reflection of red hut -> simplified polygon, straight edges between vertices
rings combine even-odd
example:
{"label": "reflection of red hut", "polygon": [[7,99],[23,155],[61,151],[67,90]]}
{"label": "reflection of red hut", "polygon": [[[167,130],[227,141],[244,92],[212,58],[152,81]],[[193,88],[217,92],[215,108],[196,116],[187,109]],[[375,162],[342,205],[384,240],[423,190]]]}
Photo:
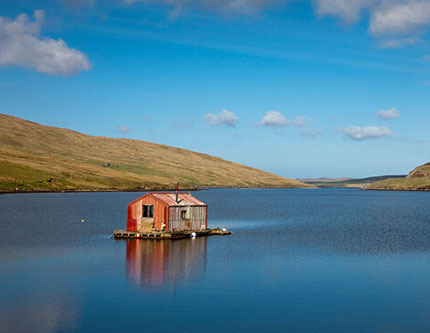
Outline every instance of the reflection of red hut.
{"label": "reflection of red hut", "polygon": [[160,241],[155,242],[148,240],[141,240],[139,239],[127,241],[126,254],[126,275],[128,280],[139,287],[150,289],[154,287],[174,286],[178,283],[185,283],[201,275],[206,269],[206,257],[207,237],[203,237],[192,240]]}
{"label": "reflection of red hut", "polygon": [[136,231],[146,233],[153,230],[174,232],[181,231],[198,231],[207,229],[207,205],[190,194],[182,193],[148,193],[143,196],[135,200],[128,205],[127,222],[127,231]]}
{"label": "reflection of red hut", "polygon": [[127,276],[137,284],[143,284],[155,286],[163,285],[168,277],[168,262],[169,248],[170,244],[167,242],[157,242],[137,240],[127,241],[126,257],[127,271]]}

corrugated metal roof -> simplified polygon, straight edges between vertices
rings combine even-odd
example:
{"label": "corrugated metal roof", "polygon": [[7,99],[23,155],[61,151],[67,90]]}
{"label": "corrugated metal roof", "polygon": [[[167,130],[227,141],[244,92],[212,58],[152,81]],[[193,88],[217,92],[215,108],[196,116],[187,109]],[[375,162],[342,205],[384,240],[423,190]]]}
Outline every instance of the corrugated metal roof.
{"label": "corrugated metal roof", "polygon": [[179,203],[176,202],[176,193],[151,193],[154,197],[162,201],[168,205],[171,206],[206,206],[206,204],[188,193],[178,193],[178,195]]}

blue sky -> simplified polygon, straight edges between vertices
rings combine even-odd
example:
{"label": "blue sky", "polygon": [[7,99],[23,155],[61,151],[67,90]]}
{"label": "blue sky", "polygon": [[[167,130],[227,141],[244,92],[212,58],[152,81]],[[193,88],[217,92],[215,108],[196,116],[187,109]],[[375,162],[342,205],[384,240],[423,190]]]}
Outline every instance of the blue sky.
{"label": "blue sky", "polygon": [[379,0],[316,0],[312,1],[260,0],[105,0],[20,0],[0,3],[0,112],[50,125],[70,128],[86,134],[147,140],[206,153],[290,177],[349,176],[355,177],[385,174],[402,174],[430,159],[430,49],[429,45],[430,1],[416,0],[383,1]]}

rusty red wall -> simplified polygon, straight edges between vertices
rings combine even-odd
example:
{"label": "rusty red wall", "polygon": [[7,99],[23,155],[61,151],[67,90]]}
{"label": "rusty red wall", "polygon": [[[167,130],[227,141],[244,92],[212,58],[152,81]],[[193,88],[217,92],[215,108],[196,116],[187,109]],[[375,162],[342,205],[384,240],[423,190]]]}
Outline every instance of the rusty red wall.
{"label": "rusty red wall", "polygon": [[138,207],[136,203],[134,202],[133,202],[128,205],[127,216],[127,230],[130,231],[137,231],[138,229],[138,225],[137,227],[138,221],[138,214],[137,209]]}
{"label": "rusty red wall", "polygon": [[148,194],[136,200],[128,205],[127,224],[127,231],[139,231],[141,226],[142,218],[142,205],[154,205],[154,228],[157,230],[161,230],[162,223],[166,224],[165,230],[168,230],[168,207],[161,201],[156,199],[149,194]]}
{"label": "rusty red wall", "polygon": [[142,197],[141,206],[144,205],[153,205],[154,207],[154,213],[153,211],[154,219],[154,228],[157,230],[161,230],[162,223],[166,224],[166,231],[167,229],[167,225],[168,223],[166,215],[166,209],[165,211],[166,204],[165,204],[159,200],[156,199],[150,195]]}
{"label": "rusty red wall", "polygon": [[[144,230],[145,228],[142,224],[142,205],[150,205],[154,206],[153,218],[154,218],[153,226],[155,230],[161,230],[163,222],[166,226],[164,230],[170,231],[207,230],[207,205],[192,206],[171,206],[163,200],[152,194],[149,193],[137,199],[128,205],[127,226],[127,231],[140,231],[142,226]],[[187,211],[187,218],[182,220],[182,211]]]}

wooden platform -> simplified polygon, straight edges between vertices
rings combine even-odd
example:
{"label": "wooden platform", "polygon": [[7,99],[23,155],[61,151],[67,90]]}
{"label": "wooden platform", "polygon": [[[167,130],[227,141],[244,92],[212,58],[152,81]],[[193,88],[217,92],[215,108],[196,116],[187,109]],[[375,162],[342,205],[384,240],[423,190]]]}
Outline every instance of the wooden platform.
{"label": "wooden platform", "polygon": [[210,236],[219,235],[229,235],[233,232],[225,230],[217,228],[218,229],[211,229],[195,231],[171,232],[162,232],[158,231],[144,232],[138,232],[119,230],[115,230],[113,235],[115,239],[155,239],[153,240],[162,239],[179,239],[192,238],[194,233],[196,237]]}

